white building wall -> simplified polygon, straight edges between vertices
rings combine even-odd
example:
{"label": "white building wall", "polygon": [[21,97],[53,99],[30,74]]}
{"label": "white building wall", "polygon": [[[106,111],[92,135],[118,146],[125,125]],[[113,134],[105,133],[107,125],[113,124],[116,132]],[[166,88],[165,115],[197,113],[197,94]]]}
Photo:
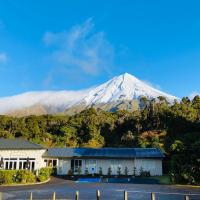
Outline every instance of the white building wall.
{"label": "white building wall", "polygon": [[137,174],[139,174],[142,167],[143,171],[149,171],[152,177],[153,176],[161,176],[162,174],[162,159],[151,159],[145,158],[141,159],[143,158],[137,158],[139,159],[135,159],[135,166],[137,170],[136,171]]}
{"label": "white building wall", "polygon": [[[145,171],[149,171],[152,177],[153,176],[158,175],[158,176],[162,175],[162,159],[152,159],[140,158],[136,159],[109,159],[96,159],[96,165],[95,172],[95,173],[99,174],[99,170],[101,166],[103,174],[104,175],[108,175],[108,168],[111,167],[112,171],[112,175],[118,175],[117,171],[119,166],[121,169],[121,174],[125,176],[125,169],[127,166],[128,170],[128,175],[133,175],[134,173],[134,166],[136,169],[136,175],[139,175],[141,168]],[[68,174],[68,173],[71,168],[71,159],[59,159],[58,166],[58,174],[60,175],[64,175]],[[87,160],[87,164],[89,160],[95,160],[95,159],[82,159],[81,158],[82,162],[81,174],[85,174],[85,170],[87,166],[88,169],[90,174],[90,167],[86,165],[86,160]]]}
{"label": "white building wall", "polygon": [[[27,158],[27,157],[31,158],[35,158],[35,169],[39,169],[43,167],[46,167],[46,165],[43,158],[42,159],[42,155],[47,151],[44,149],[40,150],[0,150],[0,157],[7,158],[17,158],[17,163],[18,161],[17,165],[19,163],[19,159],[22,158]],[[5,165],[5,160],[4,163]]]}
{"label": "white building wall", "polygon": [[125,175],[125,170],[126,166],[128,170],[128,175],[132,175],[133,173],[134,164],[134,160],[116,159],[98,159],[97,162],[97,173],[99,173],[99,169],[101,166],[103,174],[104,175],[108,175],[108,168],[111,167],[112,173],[112,175],[116,175],[118,174],[117,170],[118,172],[118,167],[122,168],[121,169],[121,174]]}

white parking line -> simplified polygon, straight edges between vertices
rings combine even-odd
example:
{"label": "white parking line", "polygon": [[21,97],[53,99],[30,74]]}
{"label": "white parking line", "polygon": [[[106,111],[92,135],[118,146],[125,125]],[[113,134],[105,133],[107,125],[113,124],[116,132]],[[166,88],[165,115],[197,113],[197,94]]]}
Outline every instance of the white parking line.
{"label": "white parking line", "polygon": [[[126,190],[128,193],[142,193],[151,194],[153,192],[157,194],[169,195],[173,194],[174,195],[181,195],[186,196],[184,195],[196,196],[200,196],[200,194],[190,193],[177,193],[179,192],[174,193],[160,192],[159,191],[157,192],[154,191],[150,192],[142,191],[130,190]],[[123,190],[116,190],[114,191],[120,192],[125,191]]]}

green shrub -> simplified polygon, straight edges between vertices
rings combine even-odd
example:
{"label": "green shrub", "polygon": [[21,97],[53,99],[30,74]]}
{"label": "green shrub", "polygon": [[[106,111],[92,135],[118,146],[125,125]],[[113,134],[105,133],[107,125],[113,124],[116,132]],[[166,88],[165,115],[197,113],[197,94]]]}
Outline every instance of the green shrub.
{"label": "green shrub", "polygon": [[108,174],[109,176],[112,175],[112,168],[110,166],[108,169]]}
{"label": "green shrub", "polygon": [[34,183],[36,181],[36,177],[31,171],[25,170],[18,170],[16,176],[16,182],[21,183]]}
{"label": "green shrub", "polygon": [[40,182],[42,182],[48,180],[53,172],[53,169],[48,167],[44,168],[41,168],[39,171],[38,177],[37,177]]}
{"label": "green shrub", "polygon": [[73,175],[73,170],[71,169],[69,170],[68,171],[68,175],[71,176]]}
{"label": "green shrub", "polygon": [[89,171],[87,167],[85,169],[85,175],[88,175],[89,173]]}
{"label": "green shrub", "polygon": [[137,176],[136,175],[137,170],[135,166],[133,169],[133,176]]}
{"label": "green shrub", "polygon": [[140,171],[140,176],[143,177],[150,177],[151,175],[150,176],[150,171],[142,171],[141,173]]}
{"label": "green shrub", "polygon": [[119,176],[121,175],[121,167],[118,167],[117,170],[118,177]]}
{"label": "green shrub", "polygon": [[99,175],[102,175],[103,173],[102,167],[99,167]]}
{"label": "green shrub", "polygon": [[0,184],[5,184],[22,183],[34,183],[36,181],[36,177],[35,176],[31,171],[25,170],[0,170]]}
{"label": "green shrub", "polygon": [[77,171],[78,175],[81,175],[81,171],[82,173],[81,167],[78,167]]}
{"label": "green shrub", "polygon": [[11,184],[15,182],[16,172],[18,171],[14,170],[0,170],[0,184]]}
{"label": "green shrub", "polygon": [[127,165],[124,170],[124,174],[127,176],[129,172]]}

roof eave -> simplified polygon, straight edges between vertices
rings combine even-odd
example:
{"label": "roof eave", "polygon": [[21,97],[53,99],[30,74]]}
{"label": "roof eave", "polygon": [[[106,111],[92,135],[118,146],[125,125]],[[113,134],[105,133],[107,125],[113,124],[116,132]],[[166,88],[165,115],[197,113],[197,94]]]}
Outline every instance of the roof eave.
{"label": "roof eave", "polygon": [[63,156],[57,155],[59,156],[53,155],[44,155],[41,157],[46,158],[68,158],[77,159],[75,158],[84,159],[88,159],[92,158],[101,159],[121,159],[119,160],[124,159],[129,159],[127,160],[132,159],[162,159],[165,157],[163,156],[164,157],[160,156],[152,157],[153,156],[149,157],[145,156],[139,157],[129,157],[131,156],[127,157],[122,157],[106,156]]}

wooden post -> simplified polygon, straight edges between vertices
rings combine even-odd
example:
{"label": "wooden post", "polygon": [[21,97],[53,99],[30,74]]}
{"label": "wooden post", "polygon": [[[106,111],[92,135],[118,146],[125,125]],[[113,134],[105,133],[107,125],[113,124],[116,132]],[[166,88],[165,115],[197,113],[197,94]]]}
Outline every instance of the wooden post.
{"label": "wooden post", "polygon": [[185,200],[189,200],[189,196],[186,195],[185,198]]}
{"label": "wooden post", "polygon": [[53,194],[52,200],[56,200],[56,193],[54,191]]}
{"label": "wooden post", "polygon": [[128,200],[128,195],[127,191],[124,191],[124,200]]}
{"label": "wooden post", "polygon": [[96,199],[99,200],[100,200],[100,191],[98,189],[96,192]]}
{"label": "wooden post", "polygon": [[33,198],[32,192],[31,191],[29,200],[32,200]]}
{"label": "wooden post", "polygon": [[0,192],[0,200],[3,200],[3,194],[4,193]]}
{"label": "wooden post", "polygon": [[151,200],[156,200],[155,195],[155,193],[151,193]]}
{"label": "wooden post", "polygon": [[79,200],[79,191],[76,191],[75,200]]}

